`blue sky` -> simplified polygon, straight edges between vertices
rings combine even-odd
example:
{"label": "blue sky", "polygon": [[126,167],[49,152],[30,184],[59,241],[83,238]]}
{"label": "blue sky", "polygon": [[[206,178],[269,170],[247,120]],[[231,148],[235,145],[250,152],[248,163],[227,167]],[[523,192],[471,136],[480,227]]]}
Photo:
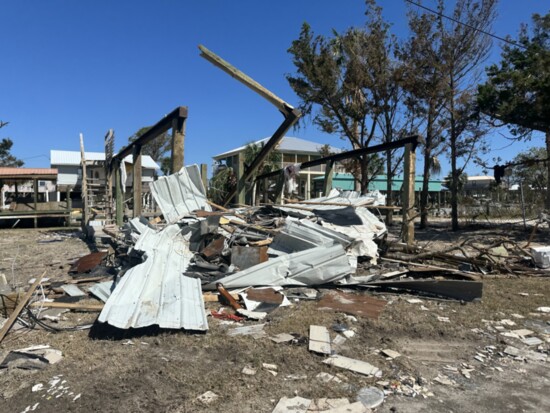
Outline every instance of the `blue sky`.
{"label": "blue sky", "polygon": [[[84,134],[86,150],[103,152],[103,137],[109,128],[115,128],[117,149],[126,144],[129,136],[141,127],[152,124],[179,105],[189,107],[185,148],[185,163],[211,163],[212,156],[251,141],[271,135],[282,121],[282,117],[272,105],[199,56],[198,45],[203,44],[290,103],[296,105],[299,101],[286,82],[284,75],[294,71],[287,49],[298,35],[302,22],[307,21],[316,33],[325,34],[364,24],[364,2],[357,0],[201,1],[130,1],[8,0],[2,2],[0,26],[0,119],[11,123],[0,131],[0,138],[11,137],[14,142],[13,153],[31,167],[48,167],[50,149],[79,150],[79,132]],[[529,22],[532,14],[549,12],[549,0],[501,0],[493,33],[503,36],[517,33],[520,23]],[[406,13],[407,7],[402,0],[379,1],[395,35],[403,37],[407,35]],[[531,146],[543,144],[542,138],[504,148],[508,143],[496,134],[491,155],[510,160],[519,151]],[[345,148],[346,143],[337,137],[322,134],[313,125],[307,125],[289,135]],[[498,61],[500,44],[496,40],[490,61]],[[481,171],[475,167],[468,170],[471,175]],[[425,0],[424,4],[433,6],[434,0]]]}

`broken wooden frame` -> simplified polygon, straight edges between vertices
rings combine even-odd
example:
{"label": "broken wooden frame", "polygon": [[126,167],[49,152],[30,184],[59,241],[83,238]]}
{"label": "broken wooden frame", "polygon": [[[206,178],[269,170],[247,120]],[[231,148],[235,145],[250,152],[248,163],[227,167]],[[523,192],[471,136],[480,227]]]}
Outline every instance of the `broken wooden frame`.
{"label": "broken wooden frame", "polygon": [[141,176],[142,172],[141,165],[142,150],[143,146],[157,138],[170,129],[172,129],[171,160],[171,169],[174,173],[180,170],[184,164],[184,152],[185,130],[186,122],[188,115],[188,107],[179,106],[160,120],[146,132],[136,140],[120,150],[117,154],[112,157],[112,161],[107,166],[111,176],[114,171],[115,181],[116,225],[122,225],[123,221],[123,205],[122,184],[120,168],[125,157],[131,154],[133,157],[133,217],[141,216],[142,210],[142,181]]}
{"label": "broken wooden frame", "polygon": [[[415,165],[416,159],[415,150],[420,139],[415,135],[395,141],[353,150],[336,154],[310,161],[299,164],[300,170],[305,169],[325,164],[326,166],[324,194],[330,190],[332,182],[332,173],[335,162],[360,156],[381,152],[398,148],[405,147],[404,177],[403,190],[403,240],[409,244],[414,243],[414,199]],[[279,176],[277,191],[282,190],[284,175],[283,177],[284,168],[278,170],[263,174],[256,178],[256,182],[272,177]]]}
{"label": "broken wooden frame", "polygon": [[237,185],[226,197],[222,206],[226,206],[236,194],[237,196],[236,203],[241,204],[245,202],[246,183],[251,179],[262,163],[281,140],[286,133],[298,120],[302,116],[301,111],[299,111],[254,80],[203,46],[199,45],[201,56],[245,85],[273,104],[284,115],[284,120],[272,136],[266,143],[250,165],[245,168],[242,154],[239,155],[239,163],[237,171]]}

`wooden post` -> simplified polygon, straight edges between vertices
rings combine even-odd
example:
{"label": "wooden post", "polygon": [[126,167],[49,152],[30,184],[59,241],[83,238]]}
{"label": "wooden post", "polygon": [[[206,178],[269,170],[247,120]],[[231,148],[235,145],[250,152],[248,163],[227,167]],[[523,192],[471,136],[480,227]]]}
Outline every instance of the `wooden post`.
{"label": "wooden post", "polygon": [[278,204],[282,204],[283,202],[283,194],[285,179],[284,174],[284,170],[282,170],[279,175],[276,185],[275,190],[275,203]]}
{"label": "wooden post", "polygon": [[172,121],[172,134],[171,169],[171,173],[175,173],[180,171],[184,164],[184,152],[185,130],[185,118],[177,118]]}
{"label": "wooden post", "polygon": [[[34,202],[34,208],[35,214],[38,214],[37,209],[39,208],[37,207],[38,201],[38,180],[34,178],[33,182]],[[37,216],[35,216],[34,219],[34,228],[37,228]]]}
{"label": "wooden post", "polygon": [[141,216],[142,212],[142,163],[141,146],[135,145],[133,152],[133,218]]}
{"label": "wooden post", "polygon": [[68,214],[67,221],[66,219],[67,226],[70,226],[72,223],[71,217],[72,207],[72,202],[70,192],[71,188],[72,187],[68,186],[66,188],[66,199]]}
{"label": "wooden post", "polygon": [[115,204],[116,211],[115,209],[116,217],[116,225],[120,227],[123,223],[123,198],[121,172],[120,173],[121,162],[117,161],[114,165],[115,171],[115,200],[116,206]]}
{"label": "wooden post", "polygon": [[415,193],[415,172],[416,154],[412,144],[405,145],[404,166],[404,179],[402,191],[402,217],[403,221],[402,226],[403,242],[409,245],[414,244],[414,219],[415,213],[414,209]]}
{"label": "wooden post", "polygon": [[207,164],[202,164],[200,165],[201,175],[201,179],[206,192],[208,189],[207,168]]}
{"label": "wooden post", "polygon": [[81,226],[83,233],[87,236],[88,215],[89,209],[88,201],[87,184],[87,178],[86,161],[84,147],[83,139],[83,135],[81,132],[80,137],[81,165],[82,170],[81,189],[81,196],[83,204],[81,220]]}
{"label": "wooden post", "polygon": [[241,205],[246,203],[246,183],[243,177],[245,173],[244,168],[244,155],[242,151],[237,154],[238,161],[237,172],[237,184],[236,203]]}
{"label": "wooden post", "polygon": [[334,161],[329,161],[326,163],[325,170],[325,175],[323,191],[323,196],[327,196],[327,195],[330,191],[332,188],[333,177]]}

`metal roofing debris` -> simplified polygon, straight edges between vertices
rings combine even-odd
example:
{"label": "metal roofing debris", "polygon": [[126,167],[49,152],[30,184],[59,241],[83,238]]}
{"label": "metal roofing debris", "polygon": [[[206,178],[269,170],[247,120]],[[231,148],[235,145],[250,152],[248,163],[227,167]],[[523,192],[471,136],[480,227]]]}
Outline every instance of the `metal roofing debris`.
{"label": "metal roofing debris", "polygon": [[86,273],[91,271],[97,267],[103,260],[107,256],[107,252],[95,252],[82,257],[72,264],[69,270],[69,273],[78,274]]}
{"label": "metal roofing debris", "polygon": [[460,300],[467,301],[472,301],[476,299],[480,299],[482,296],[483,283],[474,281],[420,279],[422,280],[394,280],[374,282],[370,282],[364,285],[370,287],[374,287],[388,289],[395,289],[412,291]]}
{"label": "metal roofing debris", "polygon": [[167,223],[173,223],[195,210],[202,210],[211,211],[211,206],[207,203],[206,192],[201,179],[199,169],[197,165],[192,165],[181,169],[178,173],[176,173],[165,177],[161,177],[156,181],[150,184],[151,191],[155,200],[159,206]]}
{"label": "metal roofing debris", "polygon": [[382,300],[362,294],[345,293],[337,291],[329,291],[318,303],[318,309],[331,309],[336,311],[365,317],[377,320],[381,312],[386,305],[386,301]]}
{"label": "metal roofing debris", "polygon": [[66,284],[61,286],[61,289],[68,295],[72,297],[82,297],[86,295],[83,291],[79,289],[76,285],[72,284]]}
{"label": "metal roofing debris", "polygon": [[[318,247],[290,254],[280,256],[245,270],[241,271],[218,280],[227,288],[239,288],[251,286],[306,286],[326,284],[342,278],[352,272],[347,256],[341,245],[337,244],[330,247]],[[211,290],[216,288],[216,283],[210,283],[203,288]]]}
{"label": "metal roofing debris", "polygon": [[111,294],[115,286],[116,286],[113,281],[105,281],[107,282],[97,283],[93,285],[93,286],[89,288],[89,292],[101,300],[101,301],[106,302]]}
{"label": "metal roofing debris", "polygon": [[99,317],[99,322],[105,322],[120,328],[136,328],[157,325],[162,328],[197,330],[207,330],[208,328],[200,283],[199,279],[192,279],[182,275],[188,267],[192,254],[178,224],[168,226],[158,233],[148,228],[138,240],[135,248],[144,252],[145,261],[127,271],[112,293]]}

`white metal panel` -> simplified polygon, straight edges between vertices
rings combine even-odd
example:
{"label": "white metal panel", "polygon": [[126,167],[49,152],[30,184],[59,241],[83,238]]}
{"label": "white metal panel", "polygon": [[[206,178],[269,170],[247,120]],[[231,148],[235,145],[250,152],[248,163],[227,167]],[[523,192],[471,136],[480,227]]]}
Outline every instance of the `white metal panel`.
{"label": "white metal panel", "polygon": [[197,210],[201,210],[211,211],[211,207],[206,201],[206,191],[201,180],[198,165],[190,165],[171,175],[159,178],[158,180],[150,184],[151,191],[154,198],[163,213],[164,217],[168,223],[174,223],[192,211]]}
{"label": "white metal panel", "polygon": [[[352,269],[343,247],[339,243],[329,247],[323,246],[277,257],[234,274],[225,277],[216,281],[221,283],[227,288],[241,288],[251,286],[307,286],[320,285],[336,281],[352,273]],[[204,286],[204,289],[215,290],[216,282]]]}
{"label": "white metal panel", "polygon": [[208,330],[200,280],[183,276],[192,256],[187,243],[181,234],[181,230],[177,224],[168,226],[160,232],[147,228],[136,244],[135,248],[144,252],[145,261],[129,270],[120,281],[107,301],[99,317],[99,321],[108,323],[119,328],[137,328],[155,325],[165,328],[196,330]]}

